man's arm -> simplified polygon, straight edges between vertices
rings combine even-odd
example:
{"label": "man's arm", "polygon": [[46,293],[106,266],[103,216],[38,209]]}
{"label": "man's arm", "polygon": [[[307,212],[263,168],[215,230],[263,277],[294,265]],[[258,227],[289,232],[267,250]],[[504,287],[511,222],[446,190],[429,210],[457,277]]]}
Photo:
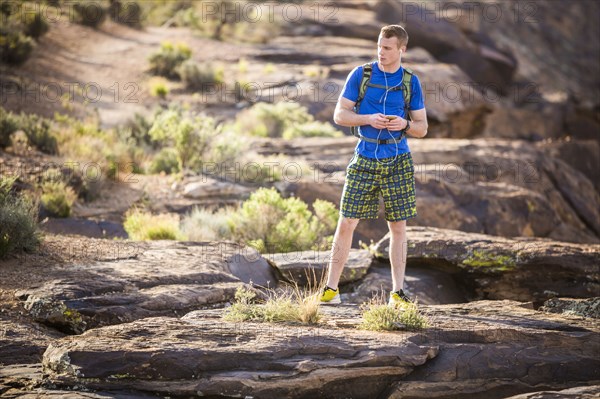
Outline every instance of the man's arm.
{"label": "man's arm", "polygon": [[410,128],[406,133],[412,137],[421,138],[426,137],[428,130],[428,126],[426,112],[425,108],[419,110],[413,111],[408,111],[411,117]]}
{"label": "man's arm", "polygon": [[[340,97],[337,103],[334,113],[334,122],[339,125],[348,127],[366,125],[370,125],[377,129],[383,129],[387,127],[388,120],[381,113],[365,115],[357,114],[353,109],[355,104],[356,103],[344,97]],[[412,132],[412,125],[411,130]]]}

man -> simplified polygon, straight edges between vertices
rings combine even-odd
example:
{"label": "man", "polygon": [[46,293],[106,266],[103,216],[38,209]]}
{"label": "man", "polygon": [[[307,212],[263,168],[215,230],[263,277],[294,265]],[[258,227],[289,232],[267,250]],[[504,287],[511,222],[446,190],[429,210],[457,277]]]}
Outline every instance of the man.
{"label": "man", "polygon": [[[349,74],[334,113],[334,120],[338,125],[350,127],[359,126],[360,138],[353,157],[348,166],[340,207],[340,219],[335,233],[329,262],[327,283],[320,298],[323,303],[340,303],[338,284],[351,247],[353,232],[360,220],[377,218],[380,194],[384,197],[385,215],[391,235],[389,254],[391,264],[393,289],[390,293],[389,304],[395,304],[410,300],[403,291],[403,286],[407,255],[406,220],[417,216],[415,194],[414,167],[406,136],[422,138],[426,135],[428,126],[421,87],[418,77],[401,67],[401,58],[407,47],[408,34],[399,24],[382,27],[378,40],[378,61],[371,64],[371,76],[359,108],[355,111],[363,76],[363,66],[357,67]],[[405,105],[403,90],[399,90],[407,76],[410,82],[410,103]]]}

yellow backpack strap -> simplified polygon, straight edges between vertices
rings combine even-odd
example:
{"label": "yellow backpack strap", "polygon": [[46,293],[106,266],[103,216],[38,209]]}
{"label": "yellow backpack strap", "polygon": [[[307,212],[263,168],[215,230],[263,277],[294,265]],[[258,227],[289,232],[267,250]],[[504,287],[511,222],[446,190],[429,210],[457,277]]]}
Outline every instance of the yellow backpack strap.
{"label": "yellow backpack strap", "polygon": [[[363,71],[359,88],[359,92],[357,100],[354,107],[354,112],[358,113],[361,103],[364,98],[369,81],[370,82],[372,74],[372,63],[367,63],[363,65]],[[352,134],[357,137],[360,137],[359,127],[354,125],[351,129]]]}

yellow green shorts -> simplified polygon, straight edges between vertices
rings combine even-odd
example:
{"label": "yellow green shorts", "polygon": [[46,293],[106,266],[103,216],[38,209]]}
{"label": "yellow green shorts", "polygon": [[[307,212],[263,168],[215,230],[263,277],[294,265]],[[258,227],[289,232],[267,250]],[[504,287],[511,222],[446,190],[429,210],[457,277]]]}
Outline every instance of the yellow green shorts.
{"label": "yellow green shorts", "polygon": [[417,216],[415,190],[414,166],[411,152],[400,154],[394,158],[374,159],[355,154],[347,168],[346,178],[340,206],[340,214],[346,218],[367,219],[374,219],[378,217],[380,195],[382,196],[385,208],[385,219],[390,222],[404,220]]}

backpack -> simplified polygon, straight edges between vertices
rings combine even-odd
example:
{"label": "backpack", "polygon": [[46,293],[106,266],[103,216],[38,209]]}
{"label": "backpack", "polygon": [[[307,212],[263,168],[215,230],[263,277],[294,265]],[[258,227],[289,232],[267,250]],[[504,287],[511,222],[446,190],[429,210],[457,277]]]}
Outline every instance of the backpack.
{"label": "backpack", "polygon": [[[361,103],[364,98],[367,87],[372,87],[381,88],[387,90],[387,86],[373,84],[370,82],[372,74],[372,63],[363,64],[363,72],[360,84],[358,97],[353,110],[358,113]],[[411,120],[409,112],[408,112],[411,99],[411,80],[414,72],[408,68],[403,68],[402,84],[397,87],[390,89],[390,91],[394,91],[403,90],[405,116],[407,120]],[[403,130],[400,137],[398,140],[392,139],[381,140],[368,138],[362,135],[360,132],[359,126],[352,126],[351,131],[354,136],[362,140],[373,143],[382,144],[388,144],[400,141],[405,133]]]}

